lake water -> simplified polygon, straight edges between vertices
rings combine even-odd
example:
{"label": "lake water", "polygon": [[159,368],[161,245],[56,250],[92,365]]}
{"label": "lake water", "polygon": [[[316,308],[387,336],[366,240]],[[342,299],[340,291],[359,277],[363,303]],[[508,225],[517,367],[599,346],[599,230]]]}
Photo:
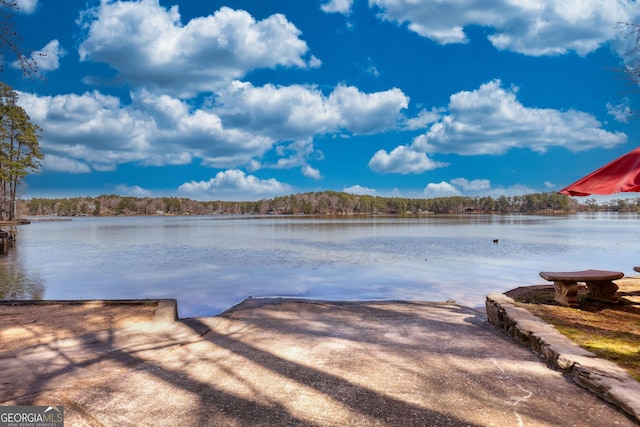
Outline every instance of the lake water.
{"label": "lake water", "polygon": [[600,213],[557,216],[496,215],[424,216],[419,218],[373,217],[285,217],[281,216],[139,217],[77,218],[72,221],[38,222],[19,227],[17,245],[5,256],[0,256],[0,297],[7,299],[107,299],[174,298],[178,300],[180,317],[214,315],[250,296],[287,296],[339,300],[387,299],[440,301],[451,300],[470,307],[483,306],[486,294],[546,282],[537,275],[541,271],[597,269],[615,270],[634,275],[633,267],[640,264],[638,245],[640,218],[637,214]]}

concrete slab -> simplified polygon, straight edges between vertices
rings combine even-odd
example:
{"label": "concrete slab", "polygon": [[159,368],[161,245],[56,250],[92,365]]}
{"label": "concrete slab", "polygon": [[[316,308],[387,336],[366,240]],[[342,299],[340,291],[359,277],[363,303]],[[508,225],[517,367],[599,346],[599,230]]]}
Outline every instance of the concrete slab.
{"label": "concrete slab", "polygon": [[521,307],[518,307],[513,299],[503,294],[496,294],[487,295],[486,308],[489,322],[504,331],[509,335],[538,354],[552,366],[561,370],[578,384],[618,407],[640,423],[640,384],[623,369],[612,362],[599,358],[595,354],[583,349],[550,325]]}
{"label": "concrete slab", "polygon": [[218,425],[241,426],[303,425],[484,426],[534,425],[538,426],[635,425],[634,421],[598,397],[570,381],[559,371],[551,369],[537,356],[488,323],[482,313],[455,304],[392,301],[358,302],[334,302],[282,299],[250,299],[217,317],[154,322],[9,352],[0,352],[1,405],[64,405],[66,425],[142,426],[147,425]]}

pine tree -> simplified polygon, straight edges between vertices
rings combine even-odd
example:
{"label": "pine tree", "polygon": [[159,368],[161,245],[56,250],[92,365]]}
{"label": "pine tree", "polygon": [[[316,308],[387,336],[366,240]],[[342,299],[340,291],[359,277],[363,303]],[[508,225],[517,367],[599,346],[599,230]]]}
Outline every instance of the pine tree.
{"label": "pine tree", "polygon": [[40,150],[39,143],[39,133],[42,129],[32,122],[24,109],[17,105],[18,95],[10,86],[0,82],[0,220],[16,220],[14,207],[17,196],[18,187],[29,173],[39,170],[40,162],[44,157]]}

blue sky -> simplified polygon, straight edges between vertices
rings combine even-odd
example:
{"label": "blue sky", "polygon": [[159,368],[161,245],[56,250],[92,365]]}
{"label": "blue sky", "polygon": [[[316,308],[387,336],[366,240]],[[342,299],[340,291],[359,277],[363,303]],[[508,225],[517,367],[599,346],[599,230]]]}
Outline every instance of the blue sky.
{"label": "blue sky", "polygon": [[454,195],[499,197],[558,190],[638,145],[640,133],[638,90],[620,72],[632,61],[630,39],[616,26],[616,22],[640,22],[640,6],[632,0],[532,0],[515,2],[507,0],[368,0],[172,1],[18,0],[21,8],[14,21],[25,51],[46,53],[35,58],[45,79],[25,79],[7,54],[1,79],[18,91],[21,105],[42,129],[40,143],[45,156],[40,173],[28,176],[22,197],[68,197],[113,194],[136,196],[177,196],[203,200],[254,200],[301,192],[330,190],[384,196],[428,198]]}

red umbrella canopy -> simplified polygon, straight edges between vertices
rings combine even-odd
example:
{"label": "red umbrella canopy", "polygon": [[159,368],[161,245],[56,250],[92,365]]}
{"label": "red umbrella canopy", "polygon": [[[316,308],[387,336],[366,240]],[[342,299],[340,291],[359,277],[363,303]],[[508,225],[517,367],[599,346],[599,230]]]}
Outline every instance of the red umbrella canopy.
{"label": "red umbrella canopy", "polygon": [[558,192],[571,196],[587,196],[593,194],[605,195],[626,192],[640,192],[640,146],[630,152],[607,164],[563,189]]}

